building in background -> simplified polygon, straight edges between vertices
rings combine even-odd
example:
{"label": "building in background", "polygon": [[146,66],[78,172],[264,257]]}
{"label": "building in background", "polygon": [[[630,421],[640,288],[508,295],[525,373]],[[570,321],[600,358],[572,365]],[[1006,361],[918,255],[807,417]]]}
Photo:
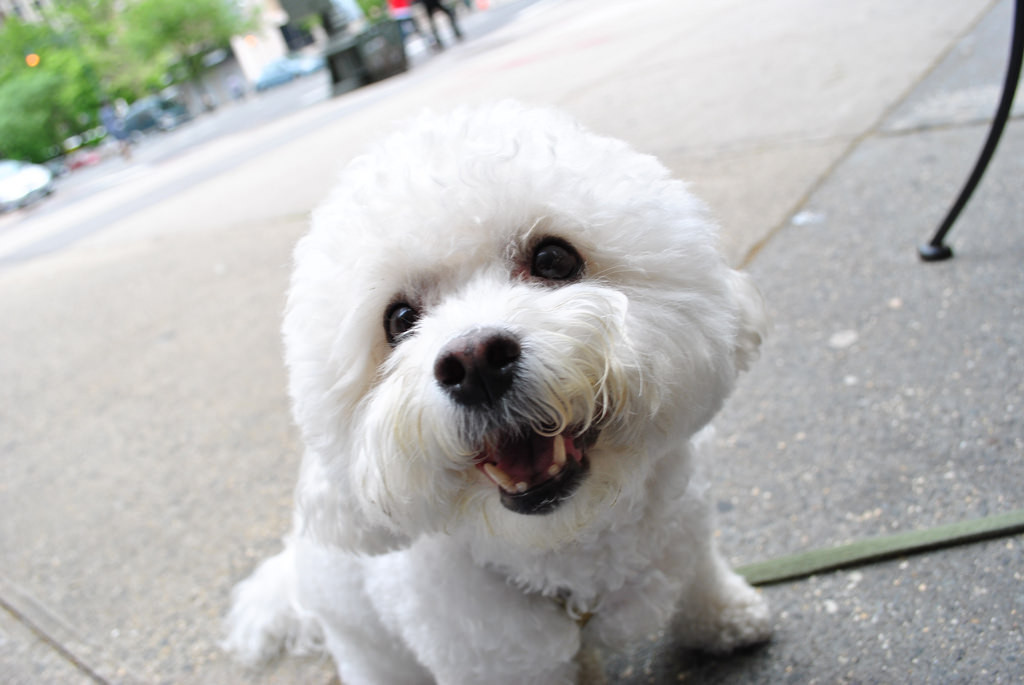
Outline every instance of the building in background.
{"label": "building in background", "polygon": [[[260,24],[257,29],[245,35],[234,37],[231,41],[232,49],[243,74],[250,83],[254,82],[267,64],[287,54],[305,50],[318,53],[326,41],[326,33],[321,23],[306,27],[294,22],[278,0],[238,0],[242,7],[259,13]],[[324,8],[319,13],[322,22],[326,21],[338,27],[362,20],[362,12],[356,0],[310,0],[307,4]]]}
{"label": "building in background", "polygon": [[240,0],[239,4],[249,11],[259,12],[260,21],[259,27],[243,36],[236,36],[231,39],[231,46],[243,74],[250,83],[255,81],[264,66],[288,52],[288,47],[280,27],[288,24],[289,20],[287,13],[283,10],[277,0]]}
{"label": "building in background", "polygon": [[43,19],[42,12],[51,4],[52,0],[0,0],[0,24],[9,17],[13,16],[29,22],[37,22]]}

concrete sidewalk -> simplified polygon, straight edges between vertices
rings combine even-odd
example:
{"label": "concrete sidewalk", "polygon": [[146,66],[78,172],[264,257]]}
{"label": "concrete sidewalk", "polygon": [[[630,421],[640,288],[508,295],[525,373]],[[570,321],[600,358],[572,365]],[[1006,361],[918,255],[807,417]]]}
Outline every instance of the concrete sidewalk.
{"label": "concrete sidewalk", "polygon": [[[659,156],[708,200],[720,217],[732,261],[749,263],[774,313],[775,331],[718,423],[717,493],[722,546],[737,564],[876,535],[1024,507],[1024,276],[1024,132],[1014,119],[986,179],[951,236],[958,257],[945,264],[921,265],[913,251],[946,212],[979,150],[1003,75],[1012,2],[979,0],[816,2],[811,0],[687,3],[547,0],[501,31],[451,50],[410,73],[262,128],[199,148],[92,202],[39,219],[38,236],[76,235],[74,245],[28,260],[20,240],[0,270],[0,453],[3,459],[0,541],[0,681],[15,683],[134,682],[158,683],[329,682],[329,664],[292,660],[258,676],[237,669],[215,647],[230,587],[277,546],[288,520],[299,449],[288,417],[277,332],[291,249],[339,164],[416,109],[509,96],[563,106],[593,127]],[[778,638],[766,648],[720,660],[685,652],[661,635],[646,649],[608,664],[614,682],[1018,682],[1022,668],[1022,540],[1016,537],[766,588],[778,616]]]}

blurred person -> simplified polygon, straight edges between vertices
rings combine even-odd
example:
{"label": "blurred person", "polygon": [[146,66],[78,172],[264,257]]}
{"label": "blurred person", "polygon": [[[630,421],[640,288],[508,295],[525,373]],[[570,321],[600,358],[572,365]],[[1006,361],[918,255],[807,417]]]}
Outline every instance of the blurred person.
{"label": "blurred person", "polygon": [[413,34],[420,36],[425,42],[430,42],[426,35],[424,34],[414,16],[412,9],[412,0],[388,0],[389,14],[399,25],[402,35],[403,41]]}
{"label": "blurred person", "polygon": [[235,101],[239,101],[245,99],[246,95],[245,88],[241,80],[237,74],[231,74],[227,80],[227,85],[232,97]]}
{"label": "blurred person", "polygon": [[109,100],[104,100],[99,113],[99,119],[106,130],[117,142],[119,152],[125,160],[130,161],[132,157],[131,150],[131,141],[122,119],[113,105]]}
{"label": "blurred person", "polygon": [[440,37],[434,16],[436,12],[440,11],[447,15],[454,34],[459,41],[463,40],[463,35],[458,25],[455,13],[441,0],[415,0],[423,6],[427,14],[431,30],[435,40],[435,49],[442,49],[445,47],[443,42]]}

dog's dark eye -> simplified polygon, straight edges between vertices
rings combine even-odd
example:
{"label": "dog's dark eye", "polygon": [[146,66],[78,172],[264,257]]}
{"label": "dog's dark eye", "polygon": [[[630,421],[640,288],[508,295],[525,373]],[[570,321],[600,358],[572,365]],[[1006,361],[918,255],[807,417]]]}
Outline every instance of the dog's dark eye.
{"label": "dog's dark eye", "polygon": [[400,338],[412,329],[419,319],[419,312],[408,304],[399,302],[390,306],[386,312],[384,322],[384,327],[389,344],[396,345]]}
{"label": "dog's dark eye", "polygon": [[570,245],[562,240],[550,239],[539,244],[534,253],[531,268],[531,274],[536,277],[552,280],[568,280],[577,277],[583,269],[583,261],[578,252]]}

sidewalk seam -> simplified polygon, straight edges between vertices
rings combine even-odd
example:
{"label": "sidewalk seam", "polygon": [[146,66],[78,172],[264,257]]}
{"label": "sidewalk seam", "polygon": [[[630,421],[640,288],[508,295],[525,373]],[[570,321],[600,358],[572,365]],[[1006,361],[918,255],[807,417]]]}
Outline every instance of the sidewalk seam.
{"label": "sidewalk seam", "polygon": [[[922,124],[908,128],[892,130],[879,130],[875,135],[879,138],[898,138],[922,133],[952,131],[985,126],[990,126],[994,116],[976,117],[964,121]],[[1009,116],[1007,124],[1014,121],[1024,121],[1024,113]]]}
{"label": "sidewalk seam", "polygon": [[[853,137],[850,143],[807,189],[784,216],[786,217],[773,227],[762,237],[749,248],[739,261],[738,268],[747,269],[766,245],[790,223],[791,217],[803,208],[814,194],[829,180],[840,165],[845,162],[862,143],[872,137],[880,137],[882,125],[951,54],[956,47],[975,30],[978,26],[995,8],[1001,0],[990,0],[988,6],[980,12],[972,22],[940,52],[930,66],[923,70],[919,77],[910,84],[905,91],[880,113],[876,120],[860,134]],[[991,121],[991,115],[985,121]]]}
{"label": "sidewalk seam", "polygon": [[28,593],[17,586],[4,576],[0,574],[0,607],[31,632],[77,670],[100,685],[110,685],[116,682],[136,682],[123,668],[111,666],[116,662],[105,655],[96,647],[88,644],[77,635],[67,622],[52,612]]}

